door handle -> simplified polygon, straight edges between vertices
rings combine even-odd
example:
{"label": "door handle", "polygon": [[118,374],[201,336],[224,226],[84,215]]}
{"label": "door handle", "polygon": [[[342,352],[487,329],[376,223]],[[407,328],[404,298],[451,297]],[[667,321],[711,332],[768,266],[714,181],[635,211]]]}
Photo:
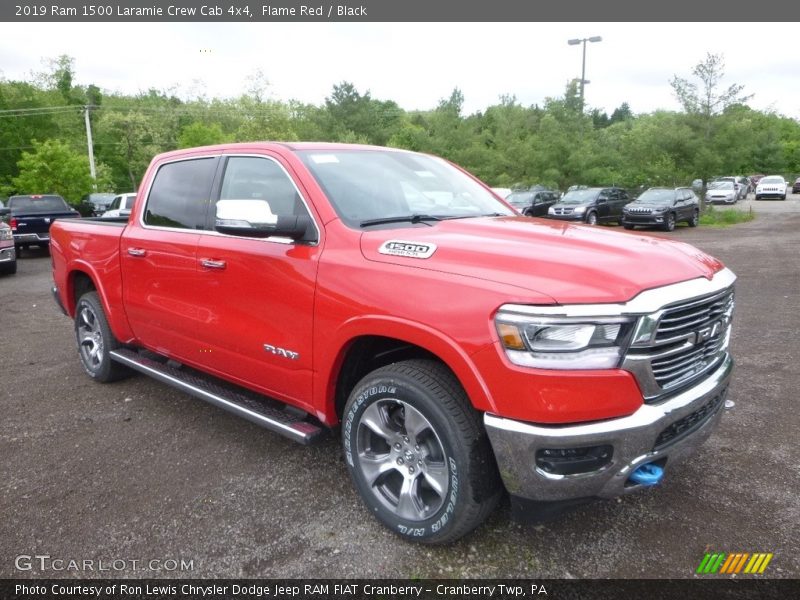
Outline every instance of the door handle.
{"label": "door handle", "polygon": [[145,249],[137,248],[129,248],[128,247],[127,252],[130,256],[137,257],[143,257],[147,254]]}
{"label": "door handle", "polygon": [[200,264],[204,267],[210,269],[214,269],[221,270],[226,268],[226,262],[221,260],[201,259]]}

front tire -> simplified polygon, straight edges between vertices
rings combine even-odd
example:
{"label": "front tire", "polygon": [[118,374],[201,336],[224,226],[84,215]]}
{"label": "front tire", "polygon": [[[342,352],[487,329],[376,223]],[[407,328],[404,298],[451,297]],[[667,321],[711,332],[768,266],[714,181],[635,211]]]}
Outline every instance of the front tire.
{"label": "front tire", "polygon": [[591,212],[587,215],[586,219],[586,223],[590,225],[597,225],[598,221],[597,215],[595,212]]}
{"label": "front tire", "polygon": [[110,358],[110,352],[122,346],[111,332],[99,298],[95,291],[85,293],[79,300],[76,307],[74,327],[78,346],[79,358],[84,369],[88,375],[99,382],[106,383],[120,379],[129,373],[128,369]]}
{"label": "front tire", "polygon": [[360,381],[351,393],[344,412],[342,434],[345,457],[352,480],[366,506],[389,529],[410,540],[433,544],[449,543],[463,536],[481,524],[494,508],[503,491],[492,452],[478,413],[473,409],[458,381],[449,370],[440,363],[428,360],[408,360],[377,369]]}
{"label": "front tire", "polygon": [[633,230],[635,226],[631,224],[625,223],[623,223],[623,225],[624,229],[629,230]]}
{"label": "front tire", "polygon": [[662,227],[664,231],[670,232],[674,230],[676,222],[675,220],[675,216],[673,213],[669,213],[666,218],[664,225]]}

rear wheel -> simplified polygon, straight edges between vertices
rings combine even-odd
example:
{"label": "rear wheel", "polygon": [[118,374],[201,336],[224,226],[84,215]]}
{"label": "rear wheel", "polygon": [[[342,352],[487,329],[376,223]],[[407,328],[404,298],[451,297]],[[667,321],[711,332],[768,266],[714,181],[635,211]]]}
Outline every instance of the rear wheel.
{"label": "rear wheel", "polygon": [[76,307],[75,320],[75,330],[80,361],[87,374],[94,379],[104,383],[114,381],[127,375],[129,371],[126,367],[111,360],[110,352],[122,346],[111,332],[99,298],[96,292],[92,291],[81,296]]}
{"label": "rear wheel", "polygon": [[377,369],[360,381],[351,394],[344,411],[342,434],[345,457],[352,480],[366,506],[389,529],[412,540],[432,544],[453,542],[482,523],[495,506],[503,490],[489,443],[477,412],[473,409],[459,383],[449,370],[439,363],[427,360],[408,360]]}
{"label": "rear wheel", "polygon": [[697,227],[699,223],[699,211],[695,210],[693,213],[692,217],[688,220],[688,223],[689,227]]}

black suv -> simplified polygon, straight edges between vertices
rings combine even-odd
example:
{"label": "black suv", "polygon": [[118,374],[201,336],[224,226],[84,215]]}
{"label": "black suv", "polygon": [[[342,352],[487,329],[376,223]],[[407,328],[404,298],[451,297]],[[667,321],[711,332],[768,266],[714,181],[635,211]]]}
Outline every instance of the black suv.
{"label": "black suv", "polygon": [[622,207],[630,201],[627,192],[620,188],[614,187],[602,188],[598,187],[568,191],[560,201],[548,209],[548,218],[572,221],[581,221],[592,225],[607,222],[622,222]]}
{"label": "black suv", "polygon": [[696,227],[699,221],[699,200],[691,188],[683,187],[681,188],[651,188],[642,193],[635,201],[625,206],[623,210],[623,224],[626,229],[632,229],[636,226],[656,226],[666,231],[674,230],[676,222],[686,221],[690,227]]}
{"label": "black suv", "polygon": [[514,190],[505,200],[525,216],[546,216],[549,208],[559,200],[559,193],[555,191],[549,190],[541,186],[534,186],[528,189]]}

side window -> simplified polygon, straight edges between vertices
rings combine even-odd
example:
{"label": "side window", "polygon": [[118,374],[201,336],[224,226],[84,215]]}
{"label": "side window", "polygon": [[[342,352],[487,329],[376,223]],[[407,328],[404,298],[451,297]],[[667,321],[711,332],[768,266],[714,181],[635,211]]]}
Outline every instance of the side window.
{"label": "side window", "polygon": [[115,210],[119,208],[120,206],[120,202],[121,198],[120,196],[116,196],[111,203],[108,208],[108,210]]}
{"label": "side window", "polygon": [[144,222],[148,225],[188,229],[202,229],[205,222],[207,206],[210,198],[210,191],[217,159],[213,158],[203,158],[170,163],[161,166],[157,172],[148,197],[144,218]]}
{"label": "side window", "polygon": [[292,181],[281,167],[274,161],[268,158],[252,157],[230,157],[227,162],[221,188],[220,200],[230,199],[245,200],[265,200],[269,203],[271,212],[279,216],[287,216],[306,215],[307,211]]}

